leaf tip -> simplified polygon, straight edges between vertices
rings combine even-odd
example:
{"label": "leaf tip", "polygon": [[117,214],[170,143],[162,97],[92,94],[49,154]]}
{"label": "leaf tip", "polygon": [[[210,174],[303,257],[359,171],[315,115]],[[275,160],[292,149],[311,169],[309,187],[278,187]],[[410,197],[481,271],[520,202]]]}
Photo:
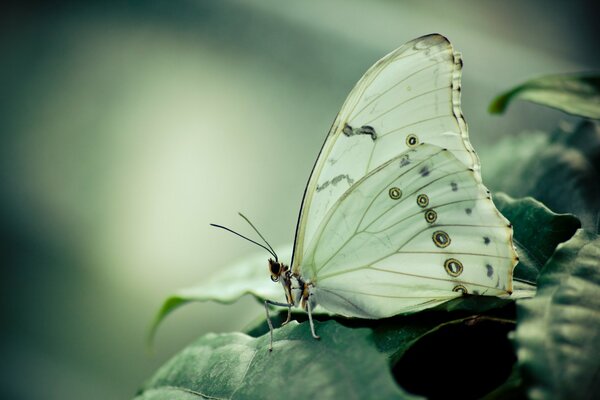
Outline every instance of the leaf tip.
{"label": "leaf tip", "polygon": [[180,306],[188,302],[189,301],[177,295],[172,295],[165,300],[150,326],[146,340],[146,347],[148,352],[151,353],[153,352],[154,339],[159,326],[166,316]]}

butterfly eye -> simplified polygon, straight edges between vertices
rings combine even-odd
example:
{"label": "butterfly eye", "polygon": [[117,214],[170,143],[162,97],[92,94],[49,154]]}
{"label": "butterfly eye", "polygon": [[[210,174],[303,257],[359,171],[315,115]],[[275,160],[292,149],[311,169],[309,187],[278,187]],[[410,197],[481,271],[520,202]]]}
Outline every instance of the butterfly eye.
{"label": "butterfly eye", "polygon": [[280,274],[281,270],[281,266],[279,263],[275,262],[271,262],[270,265],[269,264],[271,274],[277,276]]}
{"label": "butterfly eye", "polygon": [[271,275],[271,277],[270,277],[273,282],[278,282],[279,280],[279,276],[277,275]]}

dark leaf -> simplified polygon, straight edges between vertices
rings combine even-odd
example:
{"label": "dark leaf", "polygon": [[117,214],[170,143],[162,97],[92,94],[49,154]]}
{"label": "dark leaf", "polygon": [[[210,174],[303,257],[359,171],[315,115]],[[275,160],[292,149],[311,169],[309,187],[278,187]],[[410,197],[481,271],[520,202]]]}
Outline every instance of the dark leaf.
{"label": "dark leaf", "polygon": [[535,298],[518,301],[518,322],[515,339],[518,358],[524,377],[529,384],[528,394],[531,399],[589,399],[596,398],[600,392],[600,354],[600,236],[580,230],[572,239],[558,248],[543,270],[538,281],[538,291]]}
{"label": "dark leaf", "polygon": [[[436,308],[409,315],[404,315],[378,320],[351,319],[340,317],[317,316],[317,319],[333,319],[351,329],[369,328],[373,330],[372,340],[377,349],[388,357],[397,382],[403,387],[414,393],[430,397],[443,394],[450,387],[465,398],[474,398],[491,391],[508,377],[515,360],[515,356],[507,337],[507,332],[514,329],[515,319],[514,300],[481,296],[463,296]],[[262,320],[248,331],[253,336],[259,336],[268,333],[266,321]],[[489,348],[490,341],[494,343],[494,349],[486,351],[491,355],[473,364],[472,358],[478,358],[484,347]],[[285,310],[274,315],[273,322],[277,328],[288,314]],[[454,375],[447,373],[451,370],[459,370],[473,379],[456,380]],[[306,314],[294,313],[293,318],[306,322]],[[429,383],[433,381],[438,383],[434,388]]]}
{"label": "dark leaf", "polygon": [[532,198],[525,198],[516,200],[502,193],[497,193],[494,197],[494,203],[506,218],[513,223],[514,240],[520,260],[515,270],[515,277],[530,282],[535,282],[540,271],[552,254],[559,243],[569,240],[580,226],[579,219],[569,214],[556,214],[539,202]]}
{"label": "dark leaf", "polygon": [[[374,330],[374,341],[378,349],[389,356],[392,361],[396,360],[417,340],[424,334],[441,325],[450,322],[481,315],[494,316],[515,320],[513,299],[505,299],[489,296],[464,295],[431,309],[414,314],[402,315],[384,319],[373,320],[324,315],[316,315],[315,319],[322,321],[334,320],[345,326],[352,328],[369,328]],[[260,318],[255,324],[247,329],[246,333],[254,337],[262,336],[269,331],[268,324],[264,318]],[[287,316],[287,311],[283,310],[270,316],[274,327],[279,327]],[[307,322],[307,314],[302,312],[293,312],[292,319],[302,322]]]}
{"label": "dark leaf", "polygon": [[185,349],[164,365],[141,390],[136,400],[170,399],[175,400],[192,398],[190,394],[200,398],[237,399],[295,399],[374,398],[382,399],[417,398],[404,392],[396,385],[389,370],[387,358],[377,350],[373,343],[370,329],[353,329],[345,327],[334,321],[316,323],[321,340],[312,339],[307,323],[300,324],[293,322],[274,331],[274,351],[268,352],[268,334],[255,338],[239,333],[204,336]]}

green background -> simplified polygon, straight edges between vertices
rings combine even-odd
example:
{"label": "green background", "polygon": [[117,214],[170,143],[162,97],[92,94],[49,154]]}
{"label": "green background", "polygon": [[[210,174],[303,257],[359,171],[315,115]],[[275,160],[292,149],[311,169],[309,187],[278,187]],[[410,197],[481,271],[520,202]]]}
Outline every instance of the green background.
{"label": "green background", "polygon": [[463,109],[476,150],[492,149],[497,140],[527,130],[552,130],[570,116],[525,102],[510,108],[505,116],[491,116],[485,111],[493,96],[537,75],[598,69],[600,58],[595,41],[600,32],[592,2],[507,1],[503,2],[283,1],[238,1],[20,2],[3,6],[0,24],[0,234],[0,313],[0,399],[115,399],[132,397],[139,385],[172,354],[203,333],[241,330],[264,311],[249,298],[230,306],[205,303],[181,308],[163,324],[157,338],[154,355],[147,353],[144,340],[150,323],[162,301],[178,288],[199,282],[224,265],[257,251],[247,244],[207,225],[212,222],[247,230],[237,214],[240,210],[250,217],[275,247],[292,241],[299,204],[310,169],[329,127],[350,88],[374,61],[408,40],[434,31],[446,35],[463,55]]}

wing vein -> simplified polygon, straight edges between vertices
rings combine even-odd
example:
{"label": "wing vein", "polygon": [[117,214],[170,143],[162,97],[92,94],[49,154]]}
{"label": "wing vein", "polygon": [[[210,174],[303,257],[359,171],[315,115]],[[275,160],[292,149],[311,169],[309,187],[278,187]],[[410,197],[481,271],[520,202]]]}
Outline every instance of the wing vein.
{"label": "wing vein", "polygon": [[[437,62],[432,64],[418,70],[402,79],[398,82],[394,84],[384,91],[375,97],[354,114],[349,115],[349,121],[359,116],[363,111],[377,100],[379,99],[399,85],[415,75],[430,68],[435,67],[443,62]],[[398,60],[394,60],[394,62],[396,61]],[[366,89],[369,87],[365,88]]]}

